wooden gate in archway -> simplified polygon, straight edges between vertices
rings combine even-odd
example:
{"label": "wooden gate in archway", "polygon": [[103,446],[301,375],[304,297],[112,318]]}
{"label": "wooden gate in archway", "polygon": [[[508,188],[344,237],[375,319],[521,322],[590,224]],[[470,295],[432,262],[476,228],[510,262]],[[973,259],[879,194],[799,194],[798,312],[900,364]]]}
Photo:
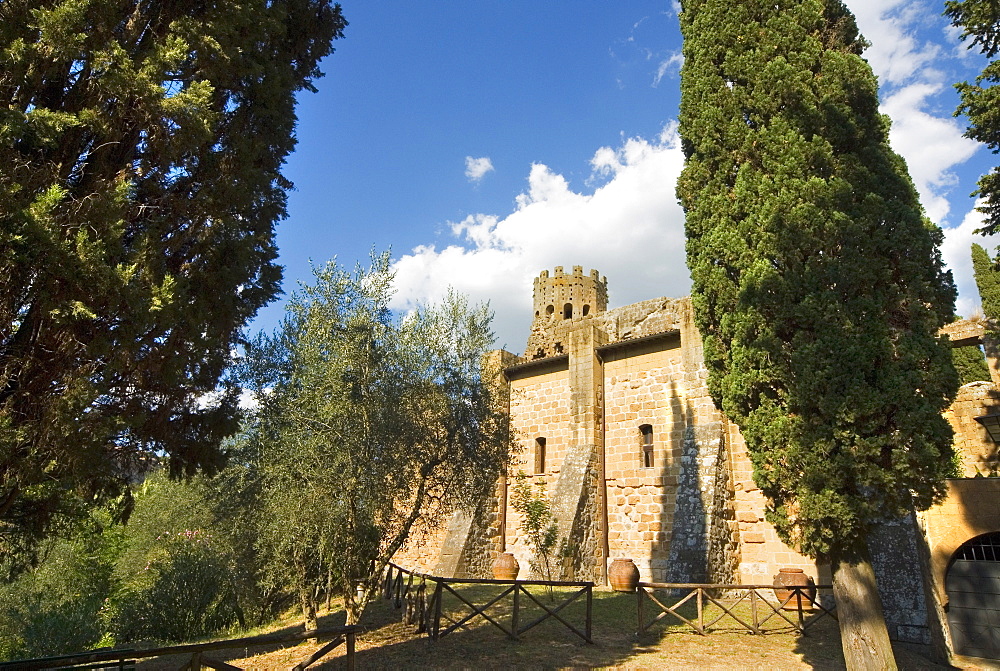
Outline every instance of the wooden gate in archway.
{"label": "wooden gate in archway", "polygon": [[948,597],[947,614],[955,653],[975,657],[1000,658],[1000,531],[976,537],[964,544],[956,551],[946,576],[946,590]]}

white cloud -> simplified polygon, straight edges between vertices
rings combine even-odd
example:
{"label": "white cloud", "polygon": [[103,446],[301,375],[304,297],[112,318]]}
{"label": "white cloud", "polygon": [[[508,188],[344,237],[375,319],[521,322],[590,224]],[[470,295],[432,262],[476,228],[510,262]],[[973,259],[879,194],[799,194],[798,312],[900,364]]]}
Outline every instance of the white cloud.
{"label": "white cloud", "polygon": [[258,399],[254,393],[247,389],[242,389],[239,396],[238,405],[241,409],[248,411],[254,411],[259,407],[259,403]]}
{"label": "white cloud", "polygon": [[418,247],[395,262],[397,293],[393,308],[404,310],[423,300],[439,300],[450,285],[477,301],[489,301],[496,314],[495,326],[500,344],[513,351],[522,352],[530,323],[532,279],[542,270],[562,266],[582,265],[608,276],[612,307],[662,295],[683,297],[691,288],[684,253],[683,213],[674,196],[674,186],[684,162],[674,125],[667,127],[657,140],[629,139],[616,149],[601,147],[590,162],[595,173],[611,178],[591,193],[574,192],[565,178],[539,163],[531,166],[527,191],[517,196],[515,212],[503,218],[478,214],[451,225],[451,231],[459,240],[440,249],[432,245]]}
{"label": "white cloud", "polygon": [[[516,198],[516,210],[505,217],[479,213],[449,225],[453,238],[440,245],[422,245],[395,261],[398,292],[393,308],[405,309],[422,300],[439,300],[450,285],[479,301],[491,301],[500,343],[513,351],[521,351],[530,326],[532,280],[541,270],[576,265],[597,269],[609,278],[611,307],[653,297],[686,295],[691,287],[684,254],[683,214],[674,196],[674,185],[684,163],[673,124],[657,140],[627,139],[618,147],[602,147],[593,152],[586,192],[574,190],[566,178],[540,163],[531,166],[526,190]],[[929,216],[946,227],[955,169],[974,155],[978,145],[962,137],[962,122],[951,117],[951,103],[941,101],[952,80],[964,78],[946,70],[961,67],[959,52],[925,36],[943,41],[947,22],[929,0],[846,0],[872,46],[865,54],[882,83],[883,111],[894,120],[890,142],[905,159]],[[992,247],[998,243],[973,234],[980,217],[973,210],[956,226],[945,229],[944,259],[953,271],[960,294],[958,312],[969,315],[978,304],[968,252],[972,241]],[[679,62],[679,54],[647,51],[660,66],[654,80],[658,84]],[[476,182],[493,168],[489,159],[466,158],[466,175]]]}
{"label": "white cloud", "polygon": [[672,53],[664,60],[660,62],[656,73],[654,77],[653,88],[657,87],[665,75],[669,73],[679,73],[684,61],[682,52],[678,51]]}
{"label": "white cloud", "polygon": [[906,159],[910,174],[919,192],[928,216],[935,222],[944,222],[951,207],[946,195],[958,181],[951,168],[968,161],[980,147],[979,143],[963,137],[964,126],[954,118],[933,115],[926,110],[930,97],[940,92],[943,86],[922,83],[906,86],[887,98],[881,109],[894,120],[889,136],[893,148]]}
{"label": "white cloud", "polygon": [[489,157],[475,158],[471,156],[467,156],[465,160],[465,176],[472,182],[478,182],[482,180],[486,174],[494,170],[493,165]]}
{"label": "white cloud", "polygon": [[945,238],[941,248],[943,258],[948,267],[952,270],[955,282],[959,292],[956,311],[959,315],[970,316],[980,308],[980,301],[973,274],[971,259],[971,246],[974,242],[984,247],[993,256],[995,247],[1000,243],[1000,236],[985,237],[972,232],[982,225],[982,214],[973,208],[964,217],[962,223],[957,226],[944,230]]}
{"label": "white cloud", "polygon": [[952,169],[969,160],[980,145],[963,137],[964,125],[952,116],[951,103],[940,105],[940,97],[952,83],[949,75],[940,66],[955,57],[953,51],[920,35],[932,34],[940,38],[947,23],[936,7],[923,0],[846,0],[857,18],[859,27],[872,46],[863,54],[879,78],[883,100],[882,111],[890,116],[893,122],[890,138],[893,148],[906,159],[909,170],[930,219],[945,224],[950,207],[948,197],[957,180]]}
{"label": "white cloud", "polygon": [[959,212],[968,210],[959,225],[949,226],[948,215],[957,180],[955,169],[972,158],[981,145],[963,136],[965,122],[952,116],[954,101],[944,95],[954,81],[969,78],[970,59],[964,44],[959,44],[956,31],[941,14],[940,4],[921,0],[845,0],[857,17],[860,29],[873,45],[864,53],[879,78],[883,99],[882,111],[890,116],[893,122],[890,137],[893,148],[904,157],[929,217],[944,226],[943,258],[953,273],[959,293],[956,310],[960,315],[971,315],[980,305],[971,267],[970,246],[974,241],[990,249],[1000,241],[973,234],[973,230],[981,225],[981,215],[970,207],[960,206]]}
{"label": "white cloud", "polygon": [[872,45],[864,54],[883,85],[898,85],[917,77],[924,81],[940,81],[943,75],[938,69],[930,67],[941,53],[940,45],[919,38],[916,28],[930,14],[940,15],[940,10],[925,2],[914,2],[906,0],[847,0],[846,3],[855,15],[861,32]]}

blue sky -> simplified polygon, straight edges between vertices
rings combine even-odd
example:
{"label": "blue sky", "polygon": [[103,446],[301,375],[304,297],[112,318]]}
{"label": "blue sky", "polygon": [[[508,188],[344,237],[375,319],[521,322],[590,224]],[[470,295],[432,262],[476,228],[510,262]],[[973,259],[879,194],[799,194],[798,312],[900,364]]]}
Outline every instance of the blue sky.
{"label": "blue sky", "polygon": [[[612,307],[656,296],[685,296],[690,288],[683,253],[683,217],[674,197],[674,183],[682,164],[674,127],[679,97],[680,34],[672,1],[457,1],[346,0],[342,6],[350,25],[323,67],[327,75],[316,83],[320,93],[299,96],[298,147],[284,173],[297,185],[289,200],[289,218],[278,226],[279,262],[285,266],[285,291],[310,278],[309,259],[319,264],[334,256],[345,265],[367,260],[370,250],[391,248],[397,269],[397,308],[404,311],[418,301],[439,299],[449,285],[492,305],[499,345],[522,352],[530,319],[532,277],[557,265],[595,267],[608,277]],[[892,144],[907,160],[929,215],[947,231],[944,252],[960,286],[959,312],[972,313],[978,302],[969,272],[968,247],[972,241],[996,245],[970,233],[977,221],[970,195],[978,175],[993,166],[995,156],[961,136],[964,121],[951,118],[957,100],[951,83],[975,77],[984,61],[966,50],[941,14],[943,3],[899,0],[847,0],[872,47],[866,55],[880,78],[883,110],[894,119]],[[272,330],[282,317],[283,299],[262,310],[250,328]]]}

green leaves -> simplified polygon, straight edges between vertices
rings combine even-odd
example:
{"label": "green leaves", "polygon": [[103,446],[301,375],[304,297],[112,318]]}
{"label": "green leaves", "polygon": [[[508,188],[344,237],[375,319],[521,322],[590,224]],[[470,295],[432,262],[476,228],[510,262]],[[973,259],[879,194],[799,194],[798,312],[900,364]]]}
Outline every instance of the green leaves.
{"label": "green leaves", "polygon": [[[973,85],[966,82],[955,84],[962,100],[955,115],[965,114],[970,122],[966,136],[984,143],[995,153],[1000,149],[1000,87],[995,86],[1000,80],[1000,62],[991,60]],[[946,13],[952,20],[953,25],[963,30],[962,39],[971,38],[968,48],[977,48],[988,58],[993,60],[1000,50],[1000,7],[994,0],[946,0]],[[1000,166],[979,179],[977,191],[972,194],[982,198],[983,202],[977,209],[985,215],[983,227],[977,231],[986,235],[994,233],[1000,225]]]}
{"label": "green leaves", "polygon": [[275,583],[294,586],[308,596],[317,584],[330,579],[343,596],[353,622],[363,611],[367,598],[356,601],[357,582],[372,591],[384,566],[406,540],[419,518],[428,522],[459,506],[474,507],[492,488],[512,449],[502,397],[489,381],[500,372],[484,368],[484,356],[493,339],[486,307],[470,307],[464,298],[452,293],[438,306],[423,306],[398,322],[388,308],[393,280],[387,253],[373,258],[371,267],[348,272],[333,262],[315,269],[315,283],[303,286],[291,297],[283,327],[271,337],[259,336],[249,347],[241,373],[259,405],[245,440],[258,456],[262,513],[258,545]]}
{"label": "green leaves", "polygon": [[512,492],[511,506],[521,517],[520,525],[534,552],[532,563],[534,569],[546,580],[554,580],[551,564],[558,539],[558,527],[549,502],[544,480],[539,480],[533,484],[523,472],[518,472]]}
{"label": "green leaves", "polygon": [[784,538],[809,555],[823,554],[861,542],[871,525],[909,510],[912,493],[920,506],[943,494],[942,478],[950,473],[951,431],[940,415],[958,386],[948,347],[936,339],[936,329],[951,318],[955,291],[936,246],[941,234],[926,221],[902,160],[889,149],[886,120],[878,113],[876,79],[859,55],[865,44],[850,13],[839,0],[788,0],[784,2],[702,0],[684,3],[680,19],[685,39],[680,128],[687,162],[676,189],[686,213],[687,247],[696,319],[704,341],[710,388],[718,406],[739,425],[749,447],[759,485],[770,500],[768,517]]}
{"label": "green leaves", "polygon": [[[338,6],[326,0],[257,0],[229,3],[46,0],[2,3],[0,30],[0,294],[0,420],[16,430],[0,432],[0,548],[25,548],[73,506],[62,506],[63,499],[113,496],[149,464],[163,458],[174,474],[216,470],[223,462],[218,442],[237,428],[236,388],[223,378],[243,325],[279,291],[280,268],[275,265],[274,225],[285,216],[287,181],[279,172],[294,143],[295,95],[320,75],[318,64],[346,25]],[[199,403],[212,395],[219,403]]]}

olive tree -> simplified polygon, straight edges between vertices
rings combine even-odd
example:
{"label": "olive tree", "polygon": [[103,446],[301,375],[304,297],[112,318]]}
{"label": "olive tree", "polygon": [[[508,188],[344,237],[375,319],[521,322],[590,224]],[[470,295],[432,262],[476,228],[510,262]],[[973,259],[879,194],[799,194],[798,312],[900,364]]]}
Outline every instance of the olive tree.
{"label": "olive tree", "polygon": [[511,445],[503,400],[490,378],[498,372],[484,368],[485,354],[493,339],[487,307],[470,307],[464,298],[452,293],[439,305],[421,308],[398,320],[389,308],[393,278],[387,254],[350,274],[333,262],[315,270],[315,283],[302,287],[290,300],[287,316],[275,335],[256,338],[246,354],[245,372],[259,406],[247,439],[258,442],[261,483],[261,546],[275,570],[298,590],[308,627],[314,619],[316,587],[329,582],[344,600],[349,622],[358,621],[388,562],[401,547],[418,518],[432,519],[457,506],[471,507],[490,491],[507,461]]}

